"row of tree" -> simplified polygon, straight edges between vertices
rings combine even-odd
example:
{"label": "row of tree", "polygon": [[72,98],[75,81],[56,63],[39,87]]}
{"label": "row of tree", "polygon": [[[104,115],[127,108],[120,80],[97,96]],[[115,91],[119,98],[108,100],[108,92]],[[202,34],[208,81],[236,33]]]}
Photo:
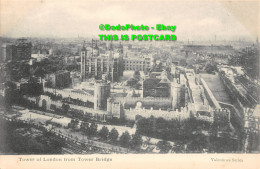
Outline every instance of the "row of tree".
{"label": "row of tree", "polygon": [[86,135],[89,137],[94,137],[98,136],[99,137],[101,141],[108,142],[116,145],[120,144],[119,145],[126,148],[130,148],[134,150],[139,151],[142,144],[142,140],[140,135],[137,133],[131,136],[128,131],[124,132],[119,138],[119,134],[118,131],[114,128],[109,132],[108,128],[105,126],[103,126],[98,132],[98,129],[97,124],[94,123],[82,122],[79,127],[79,120],[75,119],[76,120],[72,119],[68,126],[68,127],[74,129],[72,130],[76,130],[78,127],[78,130],[82,132],[82,134]]}
{"label": "row of tree", "polygon": [[[98,134],[101,138],[104,141],[111,140],[109,141],[115,144],[118,144],[119,142],[119,145],[126,148],[130,148],[136,151],[140,151],[140,148],[143,142],[140,134],[136,133],[131,136],[130,136],[129,132],[126,131],[119,137],[119,134],[117,130],[114,128],[109,132],[108,128],[105,126],[103,126],[101,130],[98,133]],[[118,140],[118,136],[119,138]]]}
{"label": "row of tree", "polygon": [[[149,118],[145,118],[139,117],[137,124],[137,131],[141,134],[145,136],[156,138],[164,140],[172,141],[181,146],[185,145],[187,146],[185,151],[196,152],[200,152],[204,150],[202,149],[207,149],[212,152],[216,152],[233,151],[237,151],[242,150],[240,146],[242,139],[236,140],[232,139],[230,134],[230,130],[228,127],[220,132],[225,135],[219,137],[218,133],[220,130],[219,124],[215,123],[211,124],[207,122],[200,121],[192,118],[187,120],[182,121],[176,120],[165,120],[162,118],[156,118],[152,116]],[[221,146],[225,148],[225,150],[219,146],[224,142],[227,144]],[[169,147],[168,144],[164,143],[165,147]],[[203,134],[207,132],[209,134]]]}
{"label": "row of tree", "polygon": [[[1,118],[0,119],[0,133],[2,134],[0,138],[0,152],[6,154],[57,154],[61,154],[62,152],[62,148],[64,145],[64,141],[60,139],[56,139],[56,136],[52,133],[43,129],[33,126],[35,125],[23,123],[18,121],[8,121]],[[31,134],[36,131],[37,129],[37,134]]]}

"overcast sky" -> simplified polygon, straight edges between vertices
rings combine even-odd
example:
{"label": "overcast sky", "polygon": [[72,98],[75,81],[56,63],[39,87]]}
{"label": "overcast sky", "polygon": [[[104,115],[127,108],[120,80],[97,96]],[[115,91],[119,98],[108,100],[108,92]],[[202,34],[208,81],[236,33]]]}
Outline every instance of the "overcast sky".
{"label": "overcast sky", "polygon": [[[173,32],[167,31],[163,32],[153,31],[138,32],[128,31],[121,32],[115,31],[99,31],[99,24],[109,24],[113,25],[122,24],[127,24],[155,26],[156,24],[175,25],[177,28],[175,32],[179,40],[214,40],[216,34],[217,40],[233,40],[242,37],[247,37],[256,38],[256,34],[248,29],[228,8],[217,2],[141,2],[111,2],[103,1],[96,2],[70,1],[51,1],[46,1],[30,3],[21,3],[17,1],[13,2],[6,2],[4,7],[2,4],[1,21],[1,32],[2,36],[21,37],[86,37],[88,36],[95,37],[99,34],[137,34],[141,33],[150,34],[170,34]],[[252,17],[258,17],[257,15]]]}

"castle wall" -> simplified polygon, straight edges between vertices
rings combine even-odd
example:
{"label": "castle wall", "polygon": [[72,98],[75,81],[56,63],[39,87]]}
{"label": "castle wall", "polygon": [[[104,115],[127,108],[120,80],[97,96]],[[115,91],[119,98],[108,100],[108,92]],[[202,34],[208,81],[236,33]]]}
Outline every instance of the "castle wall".
{"label": "castle wall", "polygon": [[146,107],[166,107],[171,108],[172,104],[172,98],[170,97],[165,98],[155,97],[151,98],[147,97],[143,98],[137,97],[116,97],[115,100],[119,102],[126,107],[135,107],[137,102],[142,102],[143,106]]}
{"label": "castle wall", "polygon": [[207,122],[213,123],[214,121],[214,117],[202,116],[198,116],[197,115],[196,120],[206,121]]}
{"label": "castle wall", "polygon": [[[70,109],[75,109],[81,111],[85,112],[84,113],[84,114],[89,113],[93,115],[93,116],[98,115],[108,115],[107,111],[100,110],[96,110],[94,109],[81,106],[71,104],[67,104],[70,106]],[[47,110],[51,110],[51,107],[50,109],[51,104],[55,105],[56,107],[61,108],[63,103],[60,101],[53,101],[50,97],[45,95],[41,95],[40,98],[39,103],[39,107],[42,107],[42,101],[45,100],[46,100],[46,108]]]}
{"label": "castle wall", "polygon": [[82,93],[75,92],[68,90],[62,90],[50,88],[44,87],[43,90],[44,92],[48,92],[53,94],[60,95],[64,98],[69,97],[73,99],[78,99],[82,101],[86,102],[88,101],[93,103],[94,97],[94,96]]}
{"label": "castle wall", "polygon": [[143,117],[148,118],[151,116],[153,116],[156,118],[160,118],[160,117],[166,120],[176,119],[181,121],[186,119],[190,118],[190,111],[185,107],[186,108],[181,108],[181,109],[179,112],[178,110],[174,111],[168,111],[148,109],[124,109],[124,112],[126,120],[135,120],[136,115],[139,115]]}

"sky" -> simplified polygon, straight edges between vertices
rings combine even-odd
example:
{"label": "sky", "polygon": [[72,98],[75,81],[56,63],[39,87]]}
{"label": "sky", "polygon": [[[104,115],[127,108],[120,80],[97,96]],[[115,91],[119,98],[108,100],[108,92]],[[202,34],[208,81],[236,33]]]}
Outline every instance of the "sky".
{"label": "sky", "polygon": [[[235,10],[230,10],[227,5],[217,2],[208,2],[204,1],[198,2],[193,2],[189,1],[179,2],[175,1],[171,2],[167,1],[163,2],[152,2],[144,1],[140,2],[134,1],[81,1],[77,0],[69,1],[66,0],[62,1],[57,0],[51,1],[35,1],[31,0],[26,2],[14,1],[5,1],[1,6],[1,15],[0,36],[17,37],[61,37],[65,38],[78,37],[98,37],[98,34],[173,34],[173,32],[167,31],[161,32],[155,30],[143,31],[99,31],[99,24],[121,25],[128,24],[154,26],[157,24],[172,25],[176,25],[176,29],[174,33],[179,40],[215,40],[236,40],[239,38],[248,38],[255,39],[258,34],[255,30],[250,30],[247,23],[242,22],[247,19],[241,19],[241,12],[245,16],[249,15],[254,19],[250,22],[249,26],[253,27],[257,27],[258,23],[253,23],[259,20],[259,11],[253,10],[259,9],[259,3],[255,3],[248,8],[256,5],[258,8],[254,8],[245,12],[240,10],[244,8],[239,8]],[[257,14],[252,16],[252,11]]]}

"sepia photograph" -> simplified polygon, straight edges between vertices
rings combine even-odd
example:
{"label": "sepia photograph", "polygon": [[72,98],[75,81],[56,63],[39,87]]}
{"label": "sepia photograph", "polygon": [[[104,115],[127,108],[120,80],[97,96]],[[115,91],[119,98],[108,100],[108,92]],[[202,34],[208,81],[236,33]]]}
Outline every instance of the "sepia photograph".
{"label": "sepia photograph", "polygon": [[[125,157],[152,158],[167,156],[175,159],[181,155],[203,155],[238,154],[259,155],[260,149],[260,106],[259,95],[260,91],[259,62],[259,1],[109,1],[27,0],[0,0],[0,7],[0,163],[5,158],[15,157],[14,163],[45,162],[45,165],[63,162],[110,162],[114,161],[113,155],[125,154]],[[209,158],[211,162],[224,162],[243,163],[243,158],[224,159],[219,157]],[[5,164],[0,165],[1,169],[18,168],[7,165],[7,160]]]}

